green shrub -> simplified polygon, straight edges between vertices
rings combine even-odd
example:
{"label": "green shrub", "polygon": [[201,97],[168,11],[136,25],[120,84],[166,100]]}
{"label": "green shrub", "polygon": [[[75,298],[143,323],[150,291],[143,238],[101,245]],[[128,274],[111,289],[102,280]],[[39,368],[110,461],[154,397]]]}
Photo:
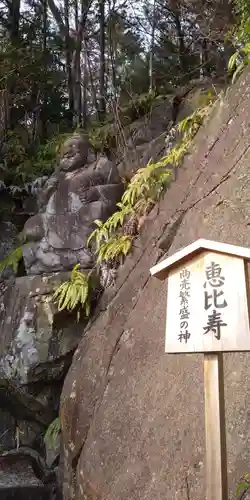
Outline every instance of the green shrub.
{"label": "green shrub", "polygon": [[129,103],[121,107],[117,107],[117,117],[113,112],[108,116],[103,124],[94,121],[88,130],[89,140],[95,150],[102,150],[106,148],[111,151],[116,149],[118,147],[120,138],[120,127],[124,128],[137,119],[147,114],[151,111],[153,103],[164,97],[162,95],[158,96],[152,91],[147,93],[136,96],[130,99]]}
{"label": "green shrub", "polygon": [[55,135],[44,144],[39,146],[35,153],[31,154],[27,146],[25,146],[21,136],[15,131],[8,131],[4,146],[4,148],[0,165],[0,170],[2,170],[4,179],[7,184],[14,185],[17,191],[18,186],[23,187],[25,183],[33,180],[38,177],[51,174],[53,171],[59,150],[64,141],[65,141],[70,134],[59,134]]}
{"label": "green shrub", "polygon": [[1,272],[8,267],[11,267],[15,273],[17,272],[19,264],[23,256],[22,251],[22,247],[18,247],[8,254],[6,258],[1,262],[0,263],[0,272]]}
{"label": "green shrub", "polygon": [[54,450],[55,446],[56,440],[59,435],[61,431],[61,429],[60,418],[58,417],[54,419],[48,427],[45,433],[44,437],[44,441],[47,442]]}
{"label": "green shrub", "polygon": [[247,490],[250,489],[250,474],[248,473],[243,475],[236,488],[236,496],[240,498],[238,499],[243,499]]}
{"label": "green shrub", "polygon": [[237,51],[230,57],[228,65],[228,71],[233,74],[232,79],[232,83],[234,83],[239,75],[241,74],[245,67],[249,64],[250,60],[250,43],[247,43],[243,48]]}
{"label": "green shrub", "polygon": [[237,50],[231,57],[228,64],[228,71],[233,75],[232,84],[243,70],[249,63],[250,59],[250,4],[248,0],[234,0],[234,11],[237,19],[237,23],[233,30],[229,33],[228,37],[231,39]]}
{"label": "green shrub", "polygon": [[75,310],[77,311],[77,320],[81,319],[79,318],[82,310],[87,318],[90,313],[90,280],[89,276],[79,271],[80,264],[76,264],[71,273],[69,280],[61,284],[55,291],[53,295],[53,299],[57,305],[58,311],[60,312],[66,310],[71,312]]}

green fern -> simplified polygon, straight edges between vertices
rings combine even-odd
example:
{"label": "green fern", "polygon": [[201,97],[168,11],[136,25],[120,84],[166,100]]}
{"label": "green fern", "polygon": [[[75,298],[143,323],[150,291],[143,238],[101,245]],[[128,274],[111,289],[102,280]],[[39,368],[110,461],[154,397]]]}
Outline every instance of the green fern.
{"label": "green fern", "polygon": [[118,258],[123,259],[129,252],[131,250],[133,238],[130,236],[121,236],[117,235],[112,237],[106,242],[102,244],[99,249],[98,254],[97,263],[101,263],[103,261],[112,261]]}
{"label": "green fern", "polygon": [[[237,497],[241,494],[242,496],[246,490],[250,489],[250,474],[248,473],[242,476],[241,480],[238,484],[236,488],[236,495]],[[240,497],[243,498],[243,496]]]}
{"label": "green fern", "polygon": [[16,273],[18,269],[19,264],[23,256],[22,251],[22,247],[19,247],[15,249],[10,253],[7,256],[1,263],[0,261],[0,272],[1,272],[8,267],[12,267],[13,271]]}
{"label": "green fern", "polygon": [[109,233],[110,234],[117,229],[122,226],[126,217],[132,214],[133,210],[132,206],[130,204],[126,205],[122,205],[124,204],[119,202],[118,204],[117,202],[117,206],[120,210],[116,212],[106,221],[105,225]]}
{"label": "green fern", "polygon": [[230,57],[228,65],[228,71],[233,74],[232,79],[232,83],[234,83],[239,75],[241,74],[245,67],[249,64],[250,60],[250,43],[247,43],[244,47],[237,51]]}
{"label": "green fern", "polygon": [[90,284],[89,277],[85,274],[79,271],[80,264],[76,264],[71,273],[69,280],[61,284],[55,291],[53,295],[53,299],[57,304],[58,311],[60,312],[64,310],[72,311],[78,308],[77,315],[77,321],[80,317],[80,309],[83,309],[87,318],[90,313],[90,305],[89,301],[90,291]]}
{"label": "green fern", "polygon": [[103,241],[107,241],[109,237],[109,232],[107,226],[107,220],[104,224],[101,220],[97,219],[93,223],[97,225],[97,227],[90,235],[87,241],[87,246],[89,246],[92,240],[95,239],[96,248],[98,249]]}
{"label": "green fern", "polygon": [[170,179],[172,174],[170,170],[163,170],[167,163],[163,159],[156,163],[149,163],[146,167],[139,169],[133,177],[124,194],[121,200],[123,205],[128,205],[132,207],[142,198],[155,197],[155,200],[157,200],[159,194],[164,186]]}
{"label": "green fern", "polygon": [[123,203],[117,203],[117,206],[120,210],[116,212],[104,223],[98,219],[93,222],[99,227],[91,233],[87,241],[87,245],[89,246],[92,240],[95,239],[95,245],[98,250],[103,242],[107,242],[111,234],[116,230],[123,225],[125,218],[133,213],[133,208],[129,205],[123,205]]}
{"label": "green fern", "polygon": [[204,121],[204,118],[208,115],[211,108],[211,104],[213,103],[214,99],[213,95],[208,94],[207,99],[207,105],[197,109],[190,115],[181,121],[178,125],[178,131],[184,134],[184,139],[188,140],[193,138]]}
{"label": "green fern", "polygon": [[124,257],[132,249],[132,237],[124,235],[114,235],[115,231],[122,229],[125,222],[136,214],[137,218],[147,213],[159,199],[163,190],[170,181],[172,177],[172,167],[179,166],[184,156],[190,147],[192,139],[208,114],[215,96],[210,93],[206,97],[206,105],[197,109],[196,111],[179,123],[177,131],[183,135],[182,140],[172,148],[165,157],[154,163],[150,161],[144,168],[140,168],[131,179],[122,197],[121,202],[117,204],[118,210],[105,222],[98,220],[94,221],[97,227],[91,234],[88,239],[88,245],[95,239],[96,252],[98,255],[97,262],[107,261],[112,260],[120,256]]}
{"label": "green fern", "polygon": [[45,433],[44,437],[44,441],[47,442],[54,450],[55,446],[56,440],[59,435],[61,431],[61,429],[60,418],[58,417],[54,419],[48,427]]}

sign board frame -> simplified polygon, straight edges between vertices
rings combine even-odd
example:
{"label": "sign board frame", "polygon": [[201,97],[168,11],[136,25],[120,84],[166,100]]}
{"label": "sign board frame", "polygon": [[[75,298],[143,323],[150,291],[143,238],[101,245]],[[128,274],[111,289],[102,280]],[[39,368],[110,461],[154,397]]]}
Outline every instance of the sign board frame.
{"label": "sign board frame", "polygon": [[[168,279],[165,352],[172,354],[196,353],[200,352],[204,353],[205,430],[206,438],[206,500],[228,500],[225,416],[225,408],[223,370],[223,352],[250,351],[249,298],[249,280],[247,263],[250,262],[250,249],[209,240],[199,239],[156,265],[150,269],[151,275],[162,281]],[[183,289],[185,293],[185,317],[181,317],[179,300],[184,300]],[[215,328],[215,320],[211,321],[212,316],[220,320],[221,331]],[[199,312],[202,307],[202,312],[199,317]],[[207,318],[207,325],[203,322]],[[222,311],[225,315],[222,319]]]}

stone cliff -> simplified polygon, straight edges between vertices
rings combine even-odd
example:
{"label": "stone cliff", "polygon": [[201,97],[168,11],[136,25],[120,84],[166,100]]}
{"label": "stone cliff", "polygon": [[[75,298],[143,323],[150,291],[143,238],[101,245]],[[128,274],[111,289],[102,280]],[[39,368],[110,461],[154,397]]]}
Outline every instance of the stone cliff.
{"label": "stone cliff", "polygon": [[[91,324],[87,327],[75,353],[65,381],[61,399],[61,416],[63,444],[64,500],[136,500],[204,498],[204,440],[203,367],[201,355],[172,356],[164,354],[164,334],[166,285],[150,277],[149,269],[162,258],[201,237],[249,247],[250,241],[249,165],[250,161],[250,75],[248,71],[218,101],[206,125],[199,130],[193,148],[178,173],[177,181],[172,183],[160,204],[151,211],[136,242],[133,253],[119,272],[116,285],[104,294]],[[250,404],[248,393],[250,379],[249,354],[225,354],[225,378],[230,499],[235,498],[235,485],[240,476],[249,470],[250,429],[249,424]]]}
{"label": "stone cliff", "polygon": [[[220,96],[222,84],[207,82],[191,84],[179,94],[177,107],[168,99],[156,104],[149,116],[141,118],[125,129],[126,149],[117,152],[117,158],[95,153],[86,138],[78,133],[68,139],[63,146],[56,169],[50,177],[37,180],[36,213],[26,221],[21,234],[23,262],[17,273],[5,273],[0,290],[2,301],[0,315],[2,339],[0,351],[0,434],[0,495],[7,495],[10,487],[15,499],[27,495],[30,499],[47,498],[58,500],[62,497],[58,483],[63,484],[64,500],[96,500],[172,498],[182,498],[187,484],[193,499],[201,498],[203,493],[203,437],[202,368],[200,357],[169,357],[165,355],[163,342],[165,303],[165,287],[149,277],[149,268],[164,256],[202,236],[247,246],[248,206],[248,106],[250,76],[245,75],[236,86]],[[87,240],[95,226],[94,219],[106,220],[114,211],[124,191],[124,180],[151,159],[156,162],[170,151],[175,140],[173,124],[190,115],[211,88],[218,98],[209,121],[199,132],[188,155],[160,203],[142,220],[141,229],[131,254],[119,269],[115,285],[102,280],[102,268],[93,275],[92,317],[78,322],[74,314],[58,311],[53,301],[53,291],[67,278],[75,263],[88,273],[96,264],[95,247],[87,245]],[[228,385],[232,392],[229,399],[229,442],[231,481],[235,481],[247,460],[247,406],[246,401],[247,373],[246,354],[241,363],[235,363],[235,357],[228,357]],[[54,448],[42,439],[47,428],[58,414],[61,395],[61,437]],[[15,241],[15,227],[5,225],[7,243],[0,248],[4,257]],[[235,448],[235,436],[238,431],[243,435]],[[242,380],[243,368],[246,374]]]}

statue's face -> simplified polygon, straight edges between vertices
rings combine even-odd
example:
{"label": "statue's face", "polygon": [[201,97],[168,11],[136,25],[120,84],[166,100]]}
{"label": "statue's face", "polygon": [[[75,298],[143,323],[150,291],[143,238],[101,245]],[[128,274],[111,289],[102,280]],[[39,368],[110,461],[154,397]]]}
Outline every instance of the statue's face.
{"label": "statue's face", "polygon": [[71,171],[83,167],[87,161],[90,148],[89,143],[84,138],[79,135],[75,135],[70,138],[66,141],[62,147],[61,152],[61,158],[59,166],[60,171]]}

